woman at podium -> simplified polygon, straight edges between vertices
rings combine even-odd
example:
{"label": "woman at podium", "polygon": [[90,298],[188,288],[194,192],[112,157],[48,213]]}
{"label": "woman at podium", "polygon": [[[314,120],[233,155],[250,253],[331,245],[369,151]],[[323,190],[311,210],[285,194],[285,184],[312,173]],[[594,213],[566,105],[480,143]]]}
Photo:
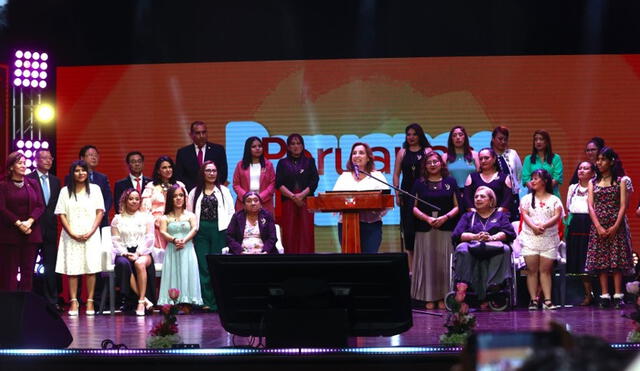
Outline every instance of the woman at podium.
{"label": "woman at podium", "polygon": [[[340,175],[334,186],[333,191],[360,191],[387,190],[390,188],[384,183],[388,183],[383,173],[375,170],[372,151],[368,144],[361,142],[355,142],[352,147],[350,158],[346,165],[347,170]],[[377,253],[379,249],[382,239],[382,217],[386,213],[386,209],[372,210],[361,211],[359,216],[360,224],[360,244],[362,253]],[[342,215],[340,215],[340,220],[338,226],[339,239],[342,241]]]}

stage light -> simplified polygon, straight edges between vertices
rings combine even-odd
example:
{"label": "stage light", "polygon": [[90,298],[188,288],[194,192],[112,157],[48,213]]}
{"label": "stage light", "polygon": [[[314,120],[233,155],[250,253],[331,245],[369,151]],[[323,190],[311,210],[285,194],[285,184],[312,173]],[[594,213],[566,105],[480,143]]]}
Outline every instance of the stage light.
{"label": "stage light", "polygon": [[14,85],[16,86],[20,86],[22,82],[23,81],[19,78],[15,78],[17,79],[14,79]]}
{"label": "stage light", "polygon": [[33,54],[29,51],[26,51],[24,54],[24,58],[26,59],[30,59],[32,55]]}
{"label": "stage light", "polygon": [[27,168],[32,166],[32,161],[31,159],[27,159],[25,162],[25,164]]}
{"label": "stage light", "polygon": [[23,52],[21,50],[17,50],[15,53],[15,57],[18,58],[22,58],[23,56]]}
{"label": "stage light", "polygon": [[40,53],[36,52],[34,52],[33,55],[32,54],[34,60],[39,60],[40,58]]}
{"label": "stage light", "polygon": [[49,147],[49,143],[47,141],[43,141],[42,144],[42,149],[48,149]]}
{"label": "stage light", "polygon": [[[54,108],[50,104],[44,103],[37,106],[35,110],[35,113],[37,121],[44,124],[52,121],[54,117],[55,113]],[[41,83],[45,83],[42,80]],[[44,141],[43,148],[45,142]]]}
{"label": "stage light", "polygon": [[42,79],[43,80],[47,78],[47,73],[44,71],[42,71],[42,73],[41,71],[39,75],[40,79]]}
{"label": "stage light", "polygon": [[16,66],[14,67],[20,68],[24,65],[23,64],[22,60],[16,60],[14,64]]}
{"label": "stage light", "polygon": [[39,78],[39,74],[38,71],[33,70],[32,72],[31,70],[31,78],[35,79]]}
{"label": "stage light", "polygon": [[24,141],[22,140],[18,140],[16,143],[17,148],[22,149],[25,145]]}
{"label": "stage light", "polygon": [[[31,150],[27,149],[24,153],[24,155],[28,158],[32,157],[33,154]],[[29,166],[28,164],[27,166]]]}
{"label": "stage light", "polygon": [[39,68],[40,64],[39,62],[35,61],[32,64],[32,68],[37,69]]}
{"label": "stage light", "polygon": [[32,141],[28,140],[25,142],[25,146],[27,149],[31,149],[33,145]]}
{"label": "stage light", "polygon": [[[34,51],[25,51],[19,50],[15,52],[16,59],[14,63],[15,68],[14,75],[17,77],[23,77],[23,79],[19,85],[14,79],[14,85],[19,86],[35,88],[45,88],[47,85],[45,81],[48,75],[45,71],[48,67],[48,64],[44,61],[48,59],[48,55],[45,53]],[[24,80],[28,78],[28,82]]]}
{"label": "stage light", "polygon": [[40,81],[39,83],[39,87],[43,89],[47,86],[47,85],[46,81]]}
{"label": "stage light", "polygon": [[23,79],[22,84],[25,87],[29,87],[30,83],[30,80],[28,79]]}
{"label": "stage light", "polygon": [[23,65],[26,68],[30,68],[31,66],[31,62],[29,61],[25,61],[24,60]]}
{"label": "stage light", "polygon": [[18,77],[20,77],[22,74],[22,70],[18,69],[17,69],[14,71],[14,75]]}
{"label": "stage light", "polygon": [[35,141],[33,145],[36,150],[39,149],[40,149],[41,145],[41,142],[39,141]]}
{"label": "stage light", "polygon": [[48,60],[48,54],[46,53],[41,53],[41,60],[44,61]]}
{"label": "stage light", "polygon": [[32,80],[31,83],[31,87],[34,88],[38,87],[38,83],[37,80]]}
{"label": "stage light", "polygon": [[40,69],[45,70],[48,68],[48,64],[46,62],[42,62],[41,64],[40,62]]}

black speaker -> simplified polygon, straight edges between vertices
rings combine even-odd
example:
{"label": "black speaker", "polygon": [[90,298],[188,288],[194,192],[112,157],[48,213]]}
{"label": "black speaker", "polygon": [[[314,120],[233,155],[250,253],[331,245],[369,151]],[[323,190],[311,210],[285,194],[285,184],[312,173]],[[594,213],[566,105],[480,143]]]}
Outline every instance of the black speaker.
{"label": "black speaker", "polygon": [[0,292],[0,317],[4,324],[4,328],[0,333],[0,348],[66,348],[72,343],[73,338],[66,325],[54,307],[49,305],[42,297],[30,292]]}

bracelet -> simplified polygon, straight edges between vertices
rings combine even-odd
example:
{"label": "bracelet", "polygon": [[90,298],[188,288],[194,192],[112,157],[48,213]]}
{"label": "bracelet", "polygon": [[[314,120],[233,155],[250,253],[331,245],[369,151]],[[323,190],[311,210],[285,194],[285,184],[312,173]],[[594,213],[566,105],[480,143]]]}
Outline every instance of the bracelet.
{"label": "bracelet", "polygon": [[173,243],[175,244],[176,238],[177,237],[173,237],[172,242]]}

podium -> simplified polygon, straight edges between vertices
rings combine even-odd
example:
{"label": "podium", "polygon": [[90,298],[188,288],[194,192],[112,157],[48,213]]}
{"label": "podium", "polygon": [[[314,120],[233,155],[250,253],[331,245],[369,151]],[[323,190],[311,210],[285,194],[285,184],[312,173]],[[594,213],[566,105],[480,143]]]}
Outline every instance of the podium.
{"label": "podium", "polygon": [[335,192],[321,193],[314,197],[307,197],[307,209],[314,211],[325,212],[342,212],[342,239],[341,244],[343,253],[361,253],[360,238],[359,211],[392,208],[394,205],[394,200],[392,195],[388,194],[382,194],[382,191],[347,191],[343,192]]}

